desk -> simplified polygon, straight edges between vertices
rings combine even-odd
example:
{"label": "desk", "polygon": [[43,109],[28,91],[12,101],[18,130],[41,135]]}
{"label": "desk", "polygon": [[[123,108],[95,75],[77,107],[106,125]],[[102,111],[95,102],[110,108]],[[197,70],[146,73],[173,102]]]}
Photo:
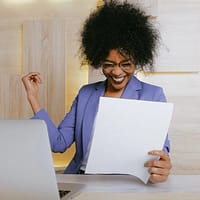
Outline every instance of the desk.
{"label": "desk", "polygon": [[60,183],[80,183],[85,184],[85,187],[78,196],[75,197],[74,200],[121,200],[134,200],[132,199],[141,200],[170,200],[168,199],[177,200],[200,200],[200,175],[173,175],[169,176],[168,181],[164,183],[154,184],[148,184],[146,185],[136,178],[132,176],[126,175],[67,175],[57,174],[57,182]]}

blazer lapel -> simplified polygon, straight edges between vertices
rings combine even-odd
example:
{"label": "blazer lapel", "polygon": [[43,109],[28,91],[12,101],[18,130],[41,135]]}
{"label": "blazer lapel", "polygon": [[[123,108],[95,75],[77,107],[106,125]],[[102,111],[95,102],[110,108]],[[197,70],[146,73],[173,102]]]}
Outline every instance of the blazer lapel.
{"label": "blazer lapel", "polygon": [[134,76],[133,76],[128,83],[121,97],[121,98],[130,99],[140,99],[140,91],[142,88],[141,82]]}

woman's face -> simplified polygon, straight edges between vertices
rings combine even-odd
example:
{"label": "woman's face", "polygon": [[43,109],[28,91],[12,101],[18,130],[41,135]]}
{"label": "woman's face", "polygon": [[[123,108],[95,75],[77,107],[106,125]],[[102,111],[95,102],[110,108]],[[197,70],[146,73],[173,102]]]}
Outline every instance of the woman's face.
{"label": "woman's face", "polygon": [[109,53],[108,57],[105,60],[102,65],[102,70],[104,74],[107,78],[108,82],[107,88],[106,90],[110,92],[116,92],[123,91],[125,88],[129,80],[130,80],[133,75],[135,71],[135,67],[133,63],[130,58],[130,57],[123,56],[123,55],[118,52],[120,51],[115,50],[111,50]]}

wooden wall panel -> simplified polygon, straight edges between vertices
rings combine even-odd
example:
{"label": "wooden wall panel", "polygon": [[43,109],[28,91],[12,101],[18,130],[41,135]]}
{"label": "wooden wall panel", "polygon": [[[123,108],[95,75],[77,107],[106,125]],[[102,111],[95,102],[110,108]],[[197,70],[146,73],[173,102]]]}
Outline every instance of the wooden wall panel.
{"label": "wooden wall panel", "polygon": [[17,23],[0,22],[0,48],[1,46],[0,53],[0,71],[1,73],[10,74],[19,74],[21,69],[22,63],[22,25]]}
{"label": "wooden wall panel", "polygon": [[76,18],[69,18],[66,22],[66,45],[67,49],[66,54],[66,60],[67,66],[66,70],[67,74],[66,85],[67,96],[66,94],[67,103],[66,108],[67,112],[70,109],[71,105],[81,86],[87,83],[88,83],[88,68],[86,67],[81,66],[79,50],[80,40],[79,34],[80,36],[80,31],[83,21],[83,19],[79,19],[78,17]]}
{"label": "wooden wall panel", "polygon": [[6,21],[0,21],[0,47],[1,45],[0,54],[0,112],[0,119],[16,119],[27,118],[31,116],[31,111],[26,99],[24,89],[22,85],[21,78],[22,69],[23,63],[23,54],[22,50],[23,46],[22,35],[23,35],[22,24],[18,22]]}
{"label": "wooden wall panel", "polygon": [[30,117],[32,113],[28,104],[23,86],[21,80],[21,75],[20,75],[1,73],[0,76],[0,110],[1,110],[0,114],[0,118],[3,119],[19,119],[28,118]]}
{"label": "wooden wall panel", "polygon": [[24,62],[23,73],[25,74],[31,71],[36,71],[40,72],[43,82],[40,89],[40,96],[42,103],[53,120],[57,125],[61,120],[65,113],[65,56],[65,25],[64,21],[60,20],[36,20],[34,21],[28,21],[24,23],[23,27],[24,49]]}
{"label": "wooden wall panel", "polygon": [[1,78],[0,82],[1,96],[1,112],[0,117],[3,119],[19,119],[31,117],[32,112],[26,98],[24,89],[22,85],[21,78],[23,75],[31,71],[36,71],[40,72],[43,80],[40,90],[40,97],[42,103],[56,124],[62,119],[65,113],[65,70],[66,66],[65,61],[65,23],[61,20],[37,20],[33,21],[29,20],[23,24],[4,23],[0,23],[0,43],[2,47],[0,53],[0,66]]}

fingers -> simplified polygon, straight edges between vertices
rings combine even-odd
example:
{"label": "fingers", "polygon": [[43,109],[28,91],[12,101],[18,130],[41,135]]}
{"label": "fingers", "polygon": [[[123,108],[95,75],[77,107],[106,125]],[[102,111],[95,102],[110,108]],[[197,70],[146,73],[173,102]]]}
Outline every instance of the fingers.
{"label": "fingers", "polygon": [[146,163],[145,164],[146,167],[154,167],[167,168],[171,169],[171,164],[170,157],[163,151],[151,151],[147,154],[151,155],[156,156],[160,158],[159,160],[153,160],[149,161]]}
{"label": "fingers", "polygon": [[38,72],[31,72],[26,75],[22,77],[22,79],[23,83],[27,83],[28,81],[38,83],[42,83],[42,81],[40,77],[40,73]]}
{"label": "fingers", "polygon": [[27,98],[31,106],[34,113],[37,113],[40,109],[41,111],[42,107],[39,101],[39,94],[38,96],[39,84],[41,84],[42,83],[39,72],[31,72],[26,75],[22,77],[22,81],[26,90],[27,96]]}
{"label": "fingers", "polygon": [[170,160],[169,156],[163,151],[155,150],[148,152],[149,155],[158,156],[161,158],[159,159],[166,160]]}
{"label": "fingers", "polygon": [[[171,169],[172,165],[171,167],[171,162],[169,161],[155,160],[151,160],[153,161],[147,161],[149,162],[145,163],[145,167],[149,167],[149,170],[156,168],[157,169]],[[150,173],[153,173],[151,170]]]}
{"label": "fingers", "polygon": [[149,177],[149,182],[155,184],[153,183],[158,183],[165,182],[167,180],[168,176],[163,176],[155,174],[151,174],[150,179]]}
{"label": "fingers", "polygon": [[168,168],[163,168],[163,166],[161,167],[154,166],[149,168],[149,173],[152,174],[163,175],[168,176],[169,174],[169,172],[171,168],[166,167]]}
{"label": "fingers", "polygon": [[39,74],[36,74],[29,76],[28,79],[33,82],[40,83],[42,82],[40,77]]}
{"label": "fingers", "polygon": [[37,89],[40,83],[41,85],[42,81],[40,77],[40,73],[36,72],[31,72],[26,75],[22,77],[22,81],[24,85],[27,92],[33,92],[34,90],[38,90]]}
{"label": "fingers", "polygon": [[172,168],[171,162],[169,156],[163,151],[151,151],[147,154],[156,156],[160,158],[159,160],[152,160],[145,163],[145,167],[147,167],[149,168],[149,172],[151,175],[149,179],[150,182],[153,183],[162,182],[166,181],[170,173],[170,169]]}
{"label": "fingers", "polygon": [[36,99],[38,98],[38,94],[39,84],[43,83],[42,82],[40,77],[40,73],[38,72],[31,72],[26,75],[22,77],[22,81],[24,85],[29,101],[31,101],[31,99]]}

